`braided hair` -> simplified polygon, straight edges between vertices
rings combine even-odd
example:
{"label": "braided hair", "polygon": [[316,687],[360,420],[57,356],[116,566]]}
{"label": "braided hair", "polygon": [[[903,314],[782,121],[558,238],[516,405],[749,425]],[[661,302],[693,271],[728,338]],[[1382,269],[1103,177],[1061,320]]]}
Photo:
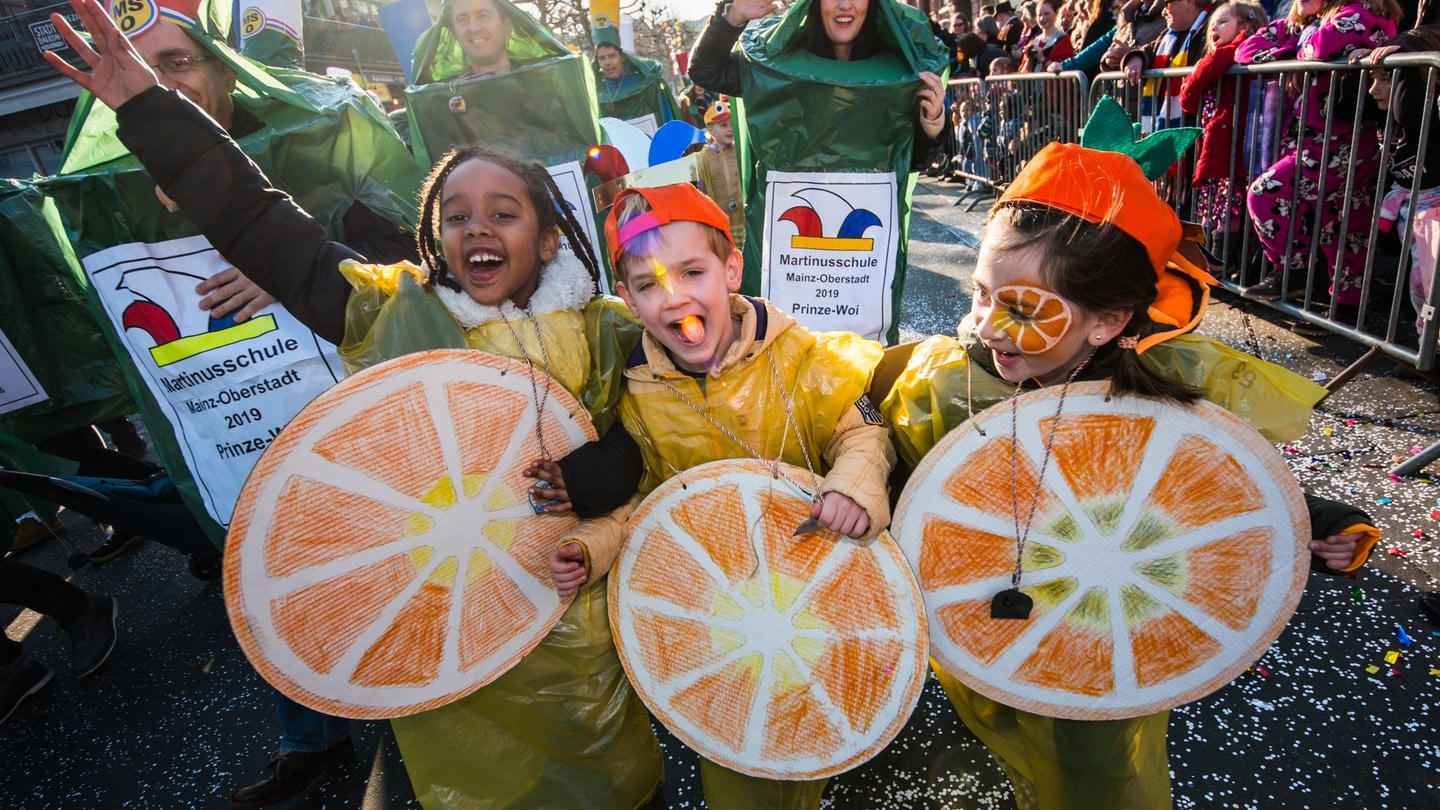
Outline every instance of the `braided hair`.
{"label": "braided hair", "polygon": [[452,149],[443,155],[432,169],[420,189],[420,220],[417,235],[418,252],[429,273],[426,284],[439,284],[457,291],[462,289],[452,278],[445,260],[439,238],[440,210],[445,181],[456,167],[470,160],[481,160],[508,170],[522,180],[538,216],[540,233],[556,227],[568,241],[594,281],[599,284],[600,263],[589,240],[575,215],[573,208],[565,199],[546,167],[538,162],[523,159],[512,153],[480,144],[471,144]]}

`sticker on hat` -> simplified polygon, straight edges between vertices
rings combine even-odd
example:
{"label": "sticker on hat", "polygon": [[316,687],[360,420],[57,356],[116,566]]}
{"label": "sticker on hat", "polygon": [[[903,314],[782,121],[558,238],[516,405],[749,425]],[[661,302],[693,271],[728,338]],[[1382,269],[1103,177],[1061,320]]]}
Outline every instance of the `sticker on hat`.
{"label": "sticker on hat", "polygon": [[129,39],[146,32],[159,22],[170,21],[187,28],[195,28],[201,0],[165,0],[161,3],[154,0],[113,0],[109,5],[109,12],[117,27]]}

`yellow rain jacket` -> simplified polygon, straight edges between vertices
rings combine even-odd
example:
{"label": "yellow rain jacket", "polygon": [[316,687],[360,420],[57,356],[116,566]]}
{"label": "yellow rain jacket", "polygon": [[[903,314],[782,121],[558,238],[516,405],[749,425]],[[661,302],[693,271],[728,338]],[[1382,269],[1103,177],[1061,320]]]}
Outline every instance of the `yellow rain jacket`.
{"label": "yellow rain jacket", "polygon": [[[896,459],[888,431],[866,395],[873,371],[883,353],[879,344],[850,333],[811,333],[764,300],[731,295],[731,313],[742,321],[738,336],[717,367],[700,380],[677,369],[657,340],[646,334],[625,374],[626,385],[619,407],[621,421],[640,446],[647,470],[639,488],[646,494],[675,473],[715,460],[750,457],[751,453],[715,426],[722,425],[761,456],[804,468],[808,464],[787,414],[792,415],[816,473],[825,477],[819,491],[845,493],[868,512],[870,524],[864,540],[872,539],[888,526],[890,517],[886,481]],[[701,757],[701,774],[708,807],[714,810],[796,810],[818,807],[827,779],[804,782],[760,779],[726,769]]]}
{"label": "yellow rain jacket", "polygon": [[[469,696],[444,707],[390,721],[416,795],[424,807],[509,808],[585,807],[630,810],[646,803],[663,779],[663,759],[644,707],[627,680],[611,637],[606,583],[602,576],[586,584],[546,638],[507,673]],[[422,286],[423,273],[412,265],[379,266],[344,263],[342,270],[355,288],[347,307],[346,337],[339,350],[349,372],[423,347],[466,346],[524,361],[526,353],[539,365],[545,357],[551,375],[584,404],[602,434],[613,422],[613,406],[619,394],[619,368],[640,330],[619,300],[593,296],[593,282],[574,258],[557,260],[546,267],[531,303],[534,319],[507,306],[508,327],[493,308],[480,307],[461,293]],[[584,542],[588,528],[604,519],[582,521],[567,541]]]}
{"label": "yellow rain jacket", "polygon": [[[1172,806],[1166,740],[1169,711],[1128,719],[1107,721],[1077,721],[1041,716],[999,703],[962,684],[932,660],[933,670],[964,723],[994,754],[1013,785],[1017,806],[1023,810],[1164,810]],[[1294,440],[1306,431],[1312,407],[1325,393],[1323,388],[1287,370],[1199,335],[1183,334],[1149,348],[1141,358],[1155,370],[1200,389],[1204,397],[1241,417],[1272,441]],[[953,336],[935,336],[919,344],[880,409],[893,426],[901,456],[911,468],[947,433],[970,417],[1015,395],[1015,385],[992,374],[968,357],[963,341]],[[1106,372],[1095,369],[1081,378],[1102,378]]]}

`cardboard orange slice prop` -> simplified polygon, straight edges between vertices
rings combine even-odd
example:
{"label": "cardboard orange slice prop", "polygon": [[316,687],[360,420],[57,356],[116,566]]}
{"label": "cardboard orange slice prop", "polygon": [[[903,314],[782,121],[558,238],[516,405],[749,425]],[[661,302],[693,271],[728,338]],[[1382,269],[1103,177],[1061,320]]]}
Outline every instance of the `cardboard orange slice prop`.
{"label": "cardboard orange slice prop", "polygon": [[631,518],[629,538],[609,578],[611,624],[624,667],[645,703],[675,735],[709,759],[739,772],[774,779],[820,779],[859,765],[883,749],[899,731],[916,706],[928,671],[925,620],[919,589],[900,551],[887,534],[866,545],[826,530],[791,536],[809,514],[812,490],[819,481],[808,471],[780,464],[778,478],[766,462],[729,460],[700,465],[676,476],[650,494]]}
{"label": "cardboard orange slice prop", "polygon": [[[1051,717],[1100,721],[1144,715],[1196,700],[1226,684],[1256,660],[1280,633],[1301,598],[1308,570],[1308,516],[1299,487],[1271,444],[1241,420],[1207,401],[1189,409],[1139,397],[1106,397],[1108,382],[1072,384],[1045,465],[1045,447],[1057,409],[1059,387],[1025,394],[1016,402],[1016,442],[1012,442],[1010,405],[997,405],[944,437],[916,468],[899,501],[892,530],[920,580],[932,631],[932,655],[966,686],[1007,705]],[[1034,497],[1035,507],[1024,549],[1020,589],[1034,601],[1027,619],[994,619],[990,612],[993,597],[1009,588],[1017,554],[1015,510],[1023,527]]]}
{"label": "cardboard orange slice prop", "polygon": [[439,706],[469,694],[508,670],[546,635],[567,607],[555,591],[545,556],[575,523],[573,516],[536,515],[527,497],[531,481],[520,473],[540,453],[540,436],[555,459],[596,436],[586,411],[558,383],[536,369],[533,381],[545,395],[543,413],[536,410],[531,368],[514,360],[470,350],[439,350],[408,355],[359,372],[319,396],[303,409],[270,445],[246,481],[232,519],[224,560],[226,601],[230,619],[243,651],[266,680],[295,701],[332,715],[371,719],[403,716]]}

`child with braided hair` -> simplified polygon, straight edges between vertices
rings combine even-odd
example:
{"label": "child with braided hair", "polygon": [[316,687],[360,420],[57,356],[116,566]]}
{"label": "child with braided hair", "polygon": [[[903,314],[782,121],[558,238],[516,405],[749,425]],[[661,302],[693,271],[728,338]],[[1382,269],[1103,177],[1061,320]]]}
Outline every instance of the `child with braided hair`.
{"label": "child with braided hair", "polygon": [[[425,265],[371,265],[354,249],[327,239],[324,228],[267,179],[218,125],[179,93],[165,89],[95,0],[73,3],[95,45],[81,39],[63,20],[59,28],[90,69],[89,73],[59,61],[51,64],[116,111],[120,139],[219,251],[319,335],[337,344],[349,372],[409,353],[437,348],[473,348],[535,364],[582,402],[602,438],[556,461],[536,460],[527,474],[554,483],[532,486],[533,499],[553,501],[546,511],[599,516],[628,499],[642,471],[638,449],[622,428],[612,429],[623,364],[642,332],[619,301],[596,294],[599,265],[567,203],[544,167],[474,144],[442,156],[422,188],[419,250]],[[391,721],[417,795],[425,806],[637,808],[655,799],[664,772],[660,752],[645,709],[629,685],[611,639],[603,574],[617,549],[588,548],[588,521],[582,521],[549,557],[559,596],[576,598],[549,634],[515,666],[478,691],[450,705]],[[562,232],[576,252],[561,251]]]}

